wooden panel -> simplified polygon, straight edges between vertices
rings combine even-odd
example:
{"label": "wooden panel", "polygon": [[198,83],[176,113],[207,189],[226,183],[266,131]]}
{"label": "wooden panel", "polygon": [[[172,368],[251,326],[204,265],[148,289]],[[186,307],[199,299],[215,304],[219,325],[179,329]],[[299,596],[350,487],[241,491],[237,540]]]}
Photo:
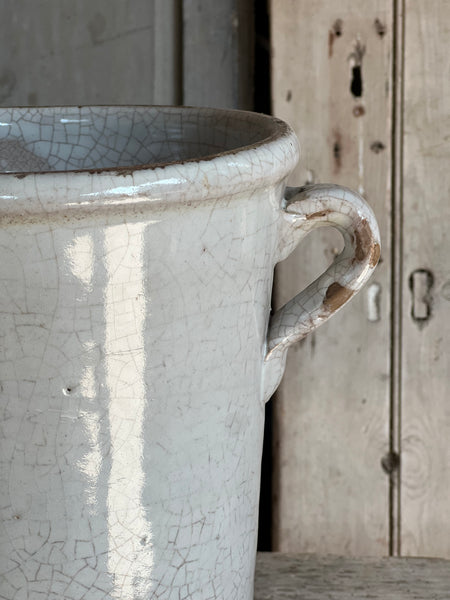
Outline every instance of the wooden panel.
{"label": "wooden panel", "polygon": [[[392,4],[389,0],[341,1],[271,0],[273,58],[272,71],[274,113],[289,122],[297,132],[303,150],[300,164],[291,180],[292,185],[331,181],[352,187],[362,193],[375,210],[382,234],[382,262],[366,289],[325,326],[289,351],[286,373],[274,403],[274,550],[310,552],[383,555],[389,552],[389,481],[381,466],[382,457],[389,451],[390,321],[390,180]],[[335,231],[323,230],[311,237],[277,269],[276,308],[312,280],[334,257],[341,242]]]}
{"label": "wooden panel", "polygon": [[154,0],[154,47],[153,56],[154,76],[153,103],[165,105],[169,104],[182,105],[182,9],[181,0]]}
{"label": "wooden panel", "polygon": [[445,560],[417,558],[402,559],[396,558],[346,558],[334,556],[302,555],[261,553],[257,556],[255,586],[255,600],[379,600],[448,600],[450,587],[450,563]]}
{"label": "wooden panel", "polygon": [[177,102],[176,84],[173,79],[179,57],[174,56],[172,49],[177,36],[175,0],[128,0],[49,0],[37,3],[33,0],[18,0],[2,3],[2,18],[0,22],[2,49],[0,60],[0,105],[111,104],[117,103],[148,104],[156,101],[169,104]]}
{"label": "wooden panel", "polygon": [[253,108],[253,4],[252,0],[183,0],[183,103],[187,105],[249,109]]}
{"label": "wooden panel", "polygon": [[[403,286],[402,443],[402,554],[450,557],[450,275],[450,239],[449,235],[450,209],[449,197],[450,191],[450,65],[449,58],[450,36],[450,3],[444,0],[431,0],[425,3],[408,0],[406,4],[405,39],[404,126]],[[410,288],[411,276],[414,272],[415,303]],[[428,306],[431,314],[426,319]]]}

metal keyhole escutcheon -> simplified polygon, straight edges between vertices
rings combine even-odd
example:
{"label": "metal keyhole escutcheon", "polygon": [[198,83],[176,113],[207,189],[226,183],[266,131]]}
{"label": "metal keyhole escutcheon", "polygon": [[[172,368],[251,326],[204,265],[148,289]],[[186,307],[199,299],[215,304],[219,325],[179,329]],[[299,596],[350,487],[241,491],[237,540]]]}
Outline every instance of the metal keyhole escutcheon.
{"label": "metal keyhole escutcheon", "polygon": [[419,323],[427,321],[430,318],[432,310],[432,301],[431,292],[434,282],[434,278],[432,272],[426,269],[417,269],[411,273],[409,280],[409,285],[412,296],[412,300],[411,315],[413,320]]}

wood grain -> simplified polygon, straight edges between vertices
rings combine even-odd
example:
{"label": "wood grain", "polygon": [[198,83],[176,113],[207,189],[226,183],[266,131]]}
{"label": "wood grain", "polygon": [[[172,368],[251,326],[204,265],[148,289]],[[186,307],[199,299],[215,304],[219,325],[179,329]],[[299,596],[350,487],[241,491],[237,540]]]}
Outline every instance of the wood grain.
{"label": "wood grain", "polygon": [[[389,547],[389,507],[388,478],[381,468],[381,459],[389,451],[390,253],[390,181],[392,2],[385,0],[359,2],[323,0],[311,3],[304,0],[271,0],[273,58],[272,63],[272,96],[275,115],[289,122],[298,134],[303,151],[300,163],[291,180],[292,185],[330,181],[343,184],[360,191],[372,206],[379,221],[382,237],[382,261],[371,282],[379,287],[365,290],[340,313],[314,334],[290,350],[285,376],[274,403],[274,551],[331,552],[349,555],[387,555]],[[341,241],[335,231],[324,230],[312,236],[277,269],[275,308],[286,302],[329,264],[339,249]],[[368,308],[371,293],[378,305]]]}
{"label": "wood grain", "polygon": [[448,600],[450,587],[450,562],[445,560],[416,558],[403,559],[395,558],[360,558],[354,559],[335,556],[274,554],[261,552],[257,557],[255,587],[255,600],[396,600]]}
{"label": "wood grain", "polygon": [[[443,0],[432,0],[426,3],[406,1],[405,42],[403,170],[404,174],[403,219],[403,280],[402,399],[402,528],[401,545],[403,554],[450,557],[450,317],[450,239],[449,235],[450,209],[449,197],[450,189],[450,63],[448,59],[450,4]],[[410,285],[411,274],[422,268],[431,274],[431,288],[426,299],[431,311],[430,318],[421,321],[414,318]]]}

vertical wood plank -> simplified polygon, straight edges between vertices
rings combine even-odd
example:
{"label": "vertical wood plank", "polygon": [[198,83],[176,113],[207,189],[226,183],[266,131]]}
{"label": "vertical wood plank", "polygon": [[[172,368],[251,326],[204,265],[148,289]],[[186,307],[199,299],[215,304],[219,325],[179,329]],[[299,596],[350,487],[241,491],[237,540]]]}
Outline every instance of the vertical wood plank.
{"label": "vertical wood plank", "polygon": [[[450,442],[450,239],[449,235],[450,209],[449,197],[450,189],[450,65],[448,54],[450,43],[450,4],[444,0],[431,0],[423,4],[407,0],[405,4],[404,162],[403,249],[404,272],[403,291],[402,434],[402,554],[450,557]],[[430,316],[425,319],[426,313],[421,314],[422,303],[430,308]],[[415,280],[416,299],[414,304],[410,285]],[[426,288],[420,292],[421,280]],[[425,277],[417,269],[425,270]]]}
{"label": "vertical wood plank", "polygon": [[[388,0],[341,1],[271,0],[273,60],[272,69],[274,114],[289,121],[298,134],[303,151],[299,166],[290,181],[295,186],[308,182],[333,181],[359,190],[373,207],[378,219],[382,235],[382,262],[366,289],[339,314],[317,332],[290,350],[284,379],[274,402],[274,550],[348,554],[384,555],[389,552],[389,507],[388,478],[381,468],[381,460],[389,450],[390,290],[390,200],[392,3]],[[334,257],[341,242],[336,232],[324,230],[311,237],[277,269],[276,306],[282,304],[316,276]]]}
{"label": "vertical wood plank", "polygon": [[[170,104],[178,101],[173,71],[177,60],[174,51],[179,30],[177,23],[176,0],[164,0],[164,6],[157,0],[49,0],[37,3],[33,0],[2,2],[0,72],[0,105],[97,104],[150,104],[156,101]],[[167,72],[164,79],[163,68]]]}
{"label": "vertical wood plank", "polygon": [[173,104],[180,105],[182,101],[182,0],[154,0],[154,86],[152,103],[156,104],[169,105]]}
{"label": "vertical wood plank", "polygon": [[249,0],[183,0],[183,103],[189,105],[231,108],[251,109],[253,105],[253,3]]}

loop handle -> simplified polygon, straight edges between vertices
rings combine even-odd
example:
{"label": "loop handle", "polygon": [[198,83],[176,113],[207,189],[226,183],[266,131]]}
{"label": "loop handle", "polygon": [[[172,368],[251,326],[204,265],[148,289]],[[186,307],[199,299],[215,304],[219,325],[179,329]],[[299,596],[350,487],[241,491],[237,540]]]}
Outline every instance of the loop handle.
{"label": "loop handle", "polygon": [[291,236],[300,228],[303,235],[318,227],[329,226],[337,228],[342,234],[345,242],[344,249],[322,275],[272,315],[268,328],[266,364],[276,360],[279,368],[270,368],[274,372],[265,380],[266,396],[271,395],[276,388],[284,370],[285,354],[288,347],[310,333],[336,313],[367,281],[378,262],[380,255],[380,237],[377,223],[372,210],[360,195],[346,188],[330,184],[321,184],[300,188],[288,188],[283,209],[285,222],[289,226],[284,229],[285,239],[282,243],[292,246]]}

